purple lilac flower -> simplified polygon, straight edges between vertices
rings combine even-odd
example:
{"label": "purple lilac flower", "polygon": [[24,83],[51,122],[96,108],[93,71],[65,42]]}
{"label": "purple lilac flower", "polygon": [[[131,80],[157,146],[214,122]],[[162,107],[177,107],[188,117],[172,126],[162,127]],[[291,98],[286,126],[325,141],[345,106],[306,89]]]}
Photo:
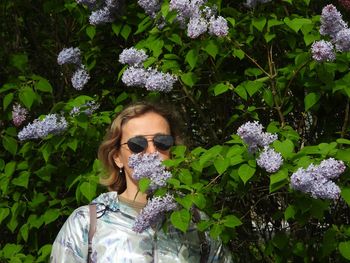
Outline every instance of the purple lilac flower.
{"label": "purple lilac flower", "polygon": [[280,168],[283,163],[283,159],[280,153],[276,152],[274,149],[267,146],[265,146],[263,151],[262,151],[257,159],[257,164],[262,168],[266,170],[267,172],[272,173],[277,172]]}
{"label": "purple lilac flower", "polygon": [[109,23],[113,21],[114,19],[111,10],[111,8],[107,6],[102,7],[102,8],[92,12],[90,15],[89,19],[89,23],[92,25],[96,25],[100,24]]}
{"label": "purple lilac flower", "polygon": [[72,84],[75,89],[78,90],[82,90],[85,85],[86,85],[90,78],[90,77],[87,71],[86,71],[84,66],[81,66],[75,71],[71,79]]}
{"label": "purple lilac flower", "polygon": [[173,86],[177,79],[176,77],[168,73],[165,73],[159,72],[155,70],[150,70],[150,72],[147,79],[145,84],[145,88],[150,91],[154,91],[167,92],[171,91],[173,88]]}
{"label": "purple lilac flower", "polygon": [[331,199],[335,199],[339,198],[340,193],[340,189],[335,183],[330,180],[339,177],[340,174],[344,172],[346,167],[342,161],[338,161],[332,158],[328,158],[330,159],[323,160],[320,165],[316,165],[310,164],[307,169],[299,168],[296,172],[292,174],[291,179],[291,188],[301,191],[305,193],[309,193],[314,198]]}
{"label": "purple lilac flower", "polygon": [[277,140],[278,136],[276,134],[272,134],[267,132],[263,132],[263,126],[257,121],[253,121],[255,122],[248,122],[242,125],[238,128],[237,133],[249,147],[249,151],[253,153],[257,151],[259,146],[262,147],[268,146],[270,144],[274,141]]}
{"label": "purple lilac flower", "polygon": [[130,66],[140,66],[148,57],[144,50],[139,50],[133,47],[132,47],[128,49],[124,49],[120,55],[119,56],[119,62],[123,64],[127,64]]}
{"label": "purple lilac flower", "polygon": [[335,38],[339,31],[340,31],[347,28],[347,24],[343,21],[341,13],[337,10],[335,6],[331,4],[329,4],[323,8],[321,16],[321,21],[320,34],[323,35],[329,35],[331,38]]}
{"label": "purple lilac flower", "polygon": [[90,101],[82,105],[73,107],[69,114],[74,117],[75,116],[81,113],[83,113],[89,116],[91,116],[100,106],[100,104],[99,104],[94,101]]}
{"label": "purple lilac flower", "polygon": [[333,45],[331,42],[323,40],[321,40],[313,43],[311,49],[313,59],[314,59],[319,62],[328,61],[334,61],[336,57],[335,54]]}
{"label": "purple lilac flower", "polygon": [[122,81],[125,85],[129,86],[144,87],[144,86],[146,83],[147,78],[149,74],[149,72],[143,68],[140,68],[131,66],[124,71],[122,77]]}
{"label": "purple lilac flower", "polygon": [[191,38],[196,38],[207,31],[208,25],[207,21],[204,18],[200,17],[192,17],[189,22],[187,26],[187,35]]}
{"label": "purple lilac flower", "polygon": [[144,9],[146,13],[152,17],[155,17],[157,12],[160,10],[161,4],[159,0],[138,0],[138,4]]}
{"label": "purple lilac flower", "polygon": [[219,16],[216,18],[213,16],[212,16],[209,21],[209,32],[212,36],[213,35],[220,37],[226,36],[228,33],[228,29],[227,20],[221,16]]}
{"label": "purple lilac flower", "polygon": [[156,223],[161,222],[163,218],[165,213],[174,210],[177,206],[173,196],[169,194],[164,195],[166,196],[160,197],[153,197],[141,211],[141,212],[136,219],[134,224],[132,228],[136,233],[141,233],[148,228]]}
{"label": "purple lilac flower", "polygon": [[323,160],[317,167],[317,172],[324,177],[328,179],[335,179],[337,178],[345,171],[346,167],[343,161],[339,161],[334,159],[335,158],[328,158],[330,159]]}
{"label": "purple lilac flower", "polygon": [[335,46],[337,50],[337,51],[344,52],[350,51],[350,29],[346,28],[347,29],[343,29],[338,32],[335,39]]}
{"label": "purple lilac flower", "polygon": [[73,64],[80,65],[81,63],[81,53],[79,48],[75,48],[71,47],[69,48],[64,48],[59,54],[57,59],[57,63],[60,65],[67,64]]}
{"label": "purple lilac flower", "polygon": [[217,7],[215,4],[213,7],[205,6],[202,11],[202,12],[206,19],[210,20],[210,18],[215,17],[217,13]]}
{"label": "purple lilac flower", "polygon": [[12,120],[15,126],[18,127],[25,121],[28,115],[28,113],[27,109],[23,107],[19,104],[17,104],[17,103],[13,105],[12,116]]}
{"label": "purple lilac flower", "polygon": [[150,154],[146,153],[132,154],[129,158],[128,163],[129,167],[133,169],[132,177],[136,180],[140,180],[142,178],[147,178],[151,180],[150,189],[152,191],[158,188],[166,185],[166,180],[172,176],[170,172],[166,170],[164,165],[163,165],[158,152],[150,153]]}
{"label": "purple lilac flower", "polygon": [[42,120],[37,119],[33,121],[35,122],[29,124],[25,127],[18,133],[18,137],[21,141],[29,139],[34,139],[43,138],[47,136],[49,134],[58,134],[62,132],[67,129],[68,125],[67,122],[63,116],[59,117],[55,114],[50,114],[45,116],[46,117]]}

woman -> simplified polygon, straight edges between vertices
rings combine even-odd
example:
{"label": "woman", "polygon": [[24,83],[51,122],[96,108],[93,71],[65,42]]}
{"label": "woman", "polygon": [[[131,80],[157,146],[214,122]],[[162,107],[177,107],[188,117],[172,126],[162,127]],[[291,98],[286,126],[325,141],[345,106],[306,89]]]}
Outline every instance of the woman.
{"label": "woman", "polygon": [[109,176],[103,179],[103,184],[107,186],[110,192],[102,194],[91,203],[97,204],[97,214],[96,231],[92,239],[91,256],[88,255],[88,238],[90,223],[89,206],[84,206],[75,210],[62,227],[53,245],[51,256],[51,262],[88,262],[88,258],[93,262],[168,262],[230,262],[231,258],[224,250],[220,242],[211,240],[205,235],[197,231],[193,226],[184,234],[171,227],[165,232],[160,225],[149,228],[141,233],[136,233],[132,229],[136,217],[147,202],[147,195],[139,191],[138,182],[133,179],[132,170],[128,164],[129,157],[134,153],[153,153],[157,151],[163,160],[170,158],[170,147],[179,140],[174,119],[172,115],[161,107],[146,103],[139,103],[125,108],[114,120],[99,150],[99,158],[106,168]]}

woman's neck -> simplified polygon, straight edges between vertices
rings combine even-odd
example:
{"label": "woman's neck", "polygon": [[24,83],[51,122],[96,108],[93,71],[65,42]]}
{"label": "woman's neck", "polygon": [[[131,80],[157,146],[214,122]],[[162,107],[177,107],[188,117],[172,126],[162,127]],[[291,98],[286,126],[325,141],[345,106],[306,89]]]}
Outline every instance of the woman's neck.
{"label": "woman's neck", "polygon": [[143,193],[139,191],[138,187],[134,187],[130,185],[129,184],[125,191],[121,194],[119,195],[128,200],[146,204],[147,202],[147,194]]}

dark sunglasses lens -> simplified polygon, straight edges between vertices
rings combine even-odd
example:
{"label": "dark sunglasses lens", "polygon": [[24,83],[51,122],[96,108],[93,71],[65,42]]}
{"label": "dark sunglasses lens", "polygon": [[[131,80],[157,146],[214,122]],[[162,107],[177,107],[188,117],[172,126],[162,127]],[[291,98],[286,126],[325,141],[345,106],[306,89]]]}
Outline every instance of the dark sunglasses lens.
{"label": "dark sunglasses lens", "polygon": [[174,138],[170,135],[156,135],[153,140],[156,147],[160,150],[169,150],[174,144]]}
{"label": "dark sunglasses lens", "polygon": [[135,153],[139,153],[143,151],[147,148],[148,143],[146,139],[146,138],[139,136],[135,137],[134,137],[128,140],[127,144],[130,150]]}

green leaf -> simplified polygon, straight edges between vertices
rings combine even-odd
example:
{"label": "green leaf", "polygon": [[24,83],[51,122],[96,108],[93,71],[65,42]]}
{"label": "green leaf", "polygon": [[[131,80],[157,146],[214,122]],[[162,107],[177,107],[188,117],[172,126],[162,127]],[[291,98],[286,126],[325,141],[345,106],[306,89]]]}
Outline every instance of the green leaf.
{"label": "green leaf", "polygon": [[194,49],[192,49],[186,54],[185,61],[186,62],[190,65],[191,70],[194,69],[197,63],[198,57],[198,51]]}
{"label": "green leaf", "polygon": [[340,138],[335,141],[339,144],[345,144],[350,145],[350,140],[348,139]]}
{"label": "green leaf", "polygon": [[16,54],[12,55],[10,60],[10,64],[18,69],[23,72],[23,70],[24,72],[28,63],[28,58],[27,54],[23,53],[25,54]]}
{"label": "green leaf", "polygon": [[9,105],[12,101],[14,97],[14,94],[13,93],[9,93],[4,97],[3,102],[3,107],[4,111],[6,110]]}
{"label": "green leaf", "polygon": [[211,56],[215,59],[216,56],[219,52],[219,47],[215,41],[213,40],[209,40],[206,44],[204,48],[204,52],[205,51]]}
{"label": "green leaf", "polygon": [[267,28],[269,29],[274,26],[279,26],[277,25],[285,24],[283,23],[285,22],[274,19],[269,19],[267,23]]}
{"label": "green leaf", "polygon": [[211,228],[209,233],[211,238],[216,239],[217,239],[222,232],[224,228],[224,226],[218,224],[214,224]]}
{"label": "green leaf", "polygon": [[264,40],[265,38],[266,43],[268,43],[276,37],[276,34],[272,34],[268,32],[267,31],[264,35]]}
{"label": "green leaf", "polygon": [[49,209],[44,213],[43,217],[45,224],[46,225],[56,220],[60,215],[60,210],[58,209]]}
{"label": "green leaf", "polygon": [[6,218],[10,213],[10,209],[8,208],[0,208],[0,225],[1,223],[5,218],[6,220]]}
{"label": "green leaf", "polygon": [[310,19],[302,18],[295,18],[292,20],[290,20],[287,16],[284,20],[285,24],[297,33],[300,30],[302,26],[308,24],[312,24],[312,21]]}
{"label": "green leaf", "polygon": [[238,172],[239,177],[240,177],[244,184],[255,174],[256,169],[252,167],[247,164],[244,164],[239,167]]}
{"label": "green leaf", "polygon": [[312,93],[314,92],[307,94],[305,98],[304,97],[305,111],[307,111],[319,101],[321,96],[319,95],[321,94],[316,93]]}
{"label": "green leaf", "polygon": [[174,226],[175,227],[185,233],[187,231],[191,217],[190,212],[185,209],[183,209],[179,211],[174,211],[171,215],[170,220],[171,218],[171,222]]}
{"label": "green leaf", "polygon": [[233,54],[234,56],[239,58],[241,61],[245,56],[245,54],[243,50],[239,49],[233,49]]}
{"label": "green leaf", "polygon": [[13,138],[5,135],[2,140],[2,143],[5,149],[13,155],[15,155],[17,151],[18,146],[17,141]]}
{"label": "green leaf", "polygon": [[138,183],[139,184],[139,188],[142,193],[145,193],[148,189],[151,183],[151,180],[148,178],[141,178]]}
{"label": "green leaf", "polygon": [[314,42],[318,40],[320,40],[320,35],[318,34],[308,34],[304,35],[304,41],[306,46],[308,46]]}
{"label": "green leaf", "polygon": [[241,220],[234,215],[228,215],[223,218],[223,222],[226,227],[234,228],[240,225],[242,225],[242,224]]}
{"label": "green leaf", "polygon": [[196,75],[192,72],[189,72],[181,75],[181,79],[184,83],[186,85],[190,87],[193,87],[197,80],[197,79]]}
{"label": "green leaf", "polygon": [[116,34],[114,35],[119,36],[122,26],[122,24],[120,23],[114,24],[113,22],[112,27],[112,31]]}
{"label": "green leaf", "polygon": [[7,243],[2,249],[3,256],[8,259],[10,259],[14,257],[14,255],[15,255],[21,251],[23,247],[22,245],[19,245]]}
{"label": "green leaf", "polygon": [[189,210],[192,206],[193,202],[192,197],[191,195],[187,195],[182,197],[177,197],[176,200],[178,203],[182,205],[185,209]]}
{"label": "green leaf", "polygon": [[251,98],[257,91],[258,91],[263,87],[263,83],[258,81],[246,81],[244,84],[244,86],[248,93]]}
{"label": "green leaf", "polygon": [[205,196],[201,193],[196,193],[192,196],[192,200],[195,205],[200,209],[204,209],[206,205],[206,200]]}
{"label": "green leaf", "polygon": [[19,93],[19,98],[22,103],[29,109],[30,109],[36,97],[36,94],[31,87],[25,87],[21,89]]}
{"label": "green leaf", "polygon": [[96,184],[94,183],[87,182],[83,182],[80,186],[79,188],[82,194],[86,197],[88,201],[90,201],[95,197],[96,193]]}
{"label": "green leaf", "polygon": [[248,96],[245,88],[243,87],[245,86],[239,85],[234,89],[234,92],[238,94],[242,99],[247,100],[248,98]]}
{"label": "green leaf", "polygon": [[122,37],[126,40],[127,40],[131,32],[131,27],[129,25],[125,24],[122,29],[120,33]]}
{"label": "green leaf", "polygon": [[96,28],[93,26],[90,25],[86,27],[86,33],[91,40],[94,39],[94,38],[96,34]]}
{"label": "green leaf", "polygon": [[289,205],[286,209],[284,213],[284,216],[285,220],[293,219],[296,213],[295,207],[293,205]]}
{"label": "green leaf", "polygon": [[28,171],[23,171],[23,173],[22,171],[18,177],[13,179],[11,183],[15,185],[23,187],[27,189],[28,187],[28,185],[30,174]]}
{"label": "green leaf", "polygon": [[342,197],[346,202],[350,207],[350,188],[342,188],[341,191],[341,195]]}
{"label": "green leaf", "polygon": [[348,260],[350,260],[350,241],[346,241],[348,242],[340,242],[338,246],[339,251],[342,256]]}
{"label": "green leaf", "polygon": [[266,18],[264,17],[258,17],[260,18],[255,18],[252,20],[252,24],[255,28],[261,32],[262,32],[264,27],[266,24]]}
{"label": "green leaf", "polygon": [[14,161],[12,161],[8,163],[5,166],[5,175],[10,177],[14,173],[16,166],[16,162]]}
{"label": "green leaf", "polygon": [[273,107],[274,103],[273,96],[272,92],[268,89],[265,89],[263,94],[263,98],[266,103],[269,107]]}
{"label": "green leaf", "polygon": [[197,226],[199,231],[203,231],[210,227],[212,225],[211,221],[207,220],[203,220],[201,221],[197,224]]}
{"label": "green leaf", "polygon": [[282,142],[278,140],[274,141],[273,144],[274,147],[277,152],[281,153],[282,157],[286,159],[290,158],[293,154],[294,150],[294,145],[292,141],[288,139],[287,139],[283,141]]}
{"label": "green leaf", "polygon": [[146,16],[143,20],[138,26],[138,28],[136,32],[133,34],[136,35],[143,32],[153,24],[152,20],[151,20],[150,16]]}
{"label": "green leaf", "polygon": [[35,88],[38,90],[49,93],[52,93],[53,89],[51,85],[46,79],[42,78],[41,77],[39,81],[35,83]]}
{"label": "green leaf", "polygon": [[221,94],[227,92],[225,91],[229,90],[229,87],[223,83],[220,83],[214,86],[214,95],[217,96]]}
{"label": "green leaf", "polygon": [[20,233],[24,241],[27,242],[28,238],[29,231],[29,227],[28,224],[24,224],[20,229]]}
{"label": "green leaf", "polygon": [[187,185],[192,185],[192,176],[189,170],[187,169],[182,168],[181,170],[180,168],[180,171],[179,178],[181,182]]}
{"label": "green leaf", "polygon": [[182,46],[182,42],[181,37],[177,34],[173,34],[169,37],[169,41],[170,40],[175,43],[181,46]]}
{"label": "green leaf", "polygon": [[48,262],[50,254],[52,249],[52,245],[51,244],[47,244],[43,246],[39,249],[38,254],[40,255],[37,260],[36,262]]}
{"label": "green leaf", "polygon": [[226,171],[230,164],[230,160],[229,158],[225,158],[221,156],[218,156],[214,161],[214,166],[217,171],[219,174],[220,175]]}
{"label": "green leaf", "polygon": [[270,193],[272,193],[278,190],[288,183],[288,169],[283,169],[271,175],[270,178],[270,182],[269,189]]}

